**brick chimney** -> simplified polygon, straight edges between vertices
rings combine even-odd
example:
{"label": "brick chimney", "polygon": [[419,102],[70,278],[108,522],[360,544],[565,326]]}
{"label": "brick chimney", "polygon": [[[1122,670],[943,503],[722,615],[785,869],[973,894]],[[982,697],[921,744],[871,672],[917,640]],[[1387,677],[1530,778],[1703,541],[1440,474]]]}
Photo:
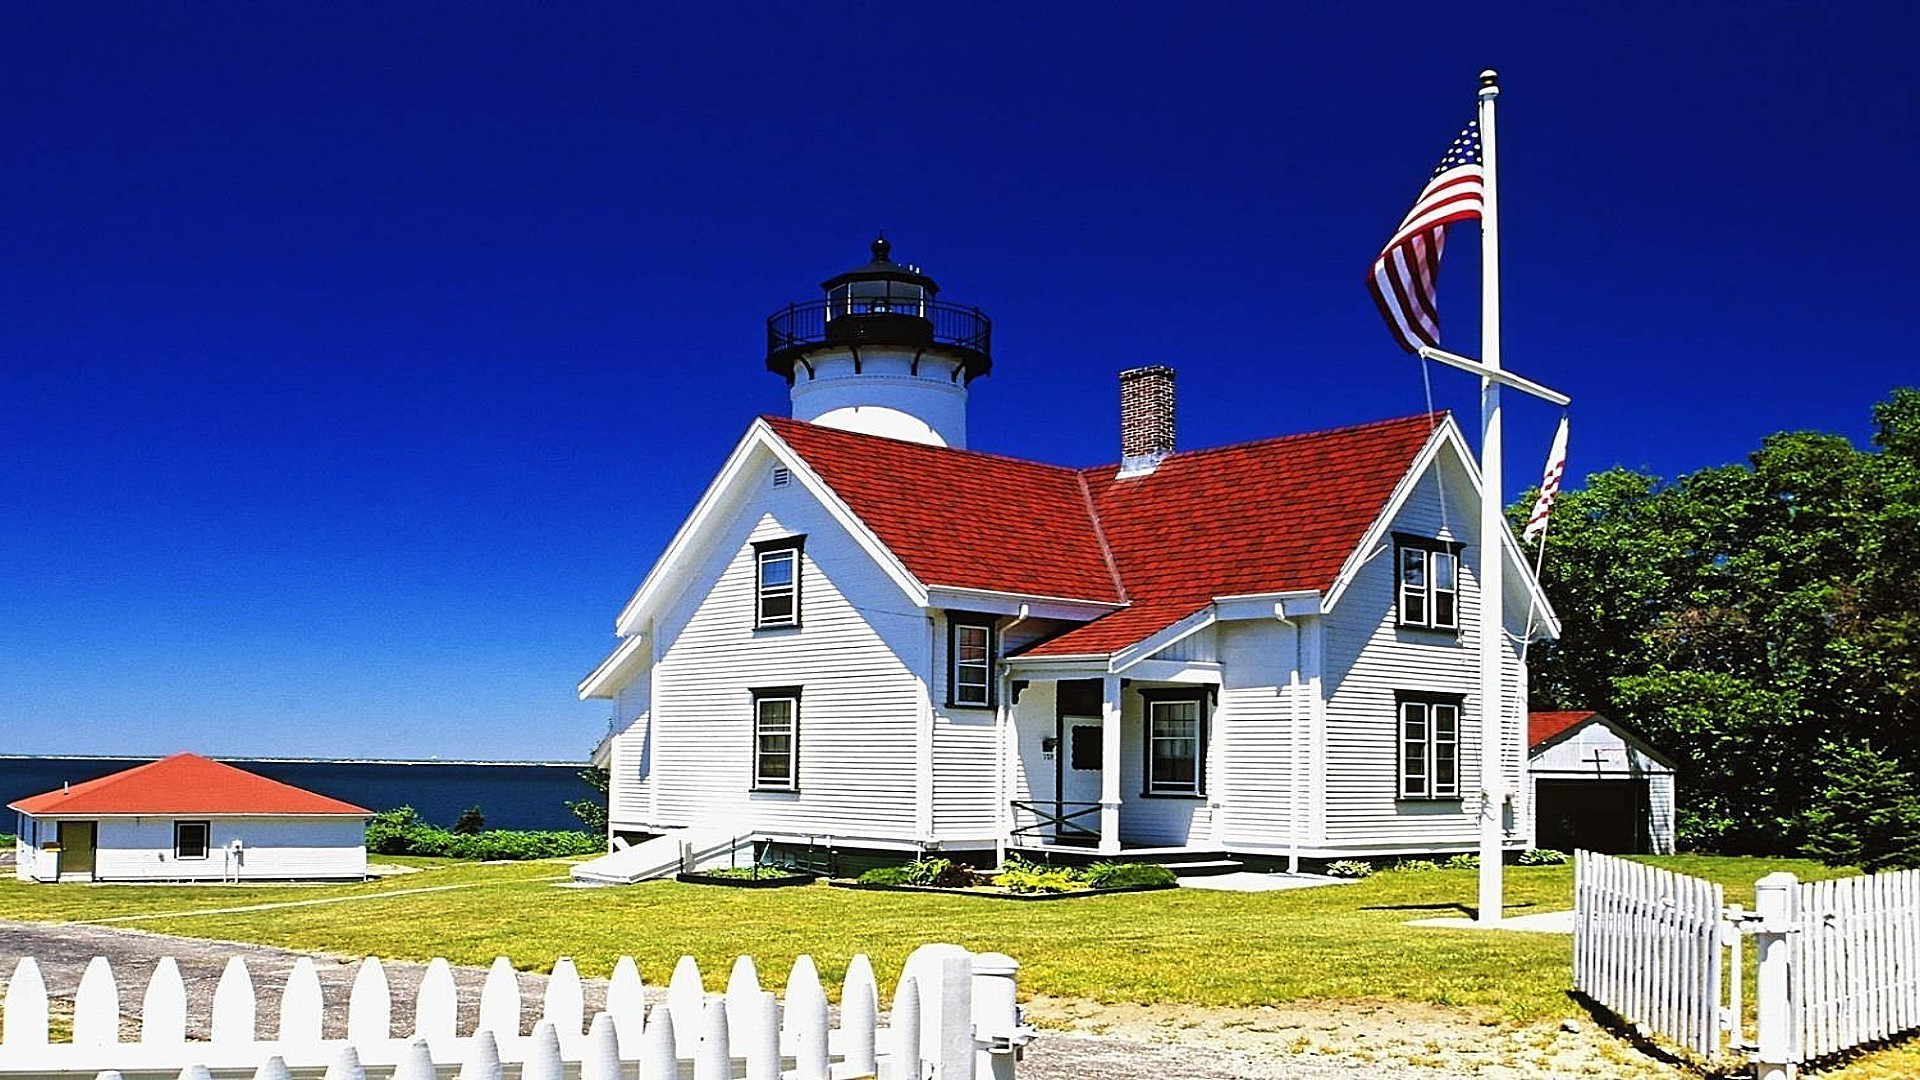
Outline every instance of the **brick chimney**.
{"label": "brick chimney", "polygon": [[1151,474],[1163,458],[1173,453],[1175,441],[1175,371],[1161,364],[1120,371],[1121,433],[1121,477]]}

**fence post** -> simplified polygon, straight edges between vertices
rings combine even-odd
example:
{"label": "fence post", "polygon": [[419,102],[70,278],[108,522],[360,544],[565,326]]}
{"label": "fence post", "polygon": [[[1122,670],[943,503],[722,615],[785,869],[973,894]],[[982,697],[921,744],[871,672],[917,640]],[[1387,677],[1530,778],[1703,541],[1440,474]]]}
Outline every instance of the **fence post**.
{"label": "fence post", "polygon": [[1797,915],[1798,880],[1791,873],[1774,872],[1756,882],[1756,912],[1761,922],[1755,934],[1755,957],[1757,980],[1756,1080],[1791,1080],[1798,1074],[1794,1051],[1794,1003],[1791,998],[1791,943],[1788,935],[1798,930]]}
{"label": "fence post", "polygon": [[998,1080],[1013,1080],[1016,1065],[1033,1033],[1021,1023],[1022,1017],[1016,1002],[1016,979],[1019,963],[1002,953],[982,953],[973,957],[973,1020],[976,1042],[980,1047],[976,1060],[976,1077]]}

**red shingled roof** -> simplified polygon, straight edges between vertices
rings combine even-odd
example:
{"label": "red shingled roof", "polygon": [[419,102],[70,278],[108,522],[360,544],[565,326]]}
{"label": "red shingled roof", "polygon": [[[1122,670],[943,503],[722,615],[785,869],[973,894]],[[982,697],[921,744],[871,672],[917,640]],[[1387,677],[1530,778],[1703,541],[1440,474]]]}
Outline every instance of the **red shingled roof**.
{"label": "red shingled roof", "polygon": [[1536,747],[1569,729],[1597,715],[1594,710],[1575,710],[1571,711],[1538,711],[1529,713],[1528,734],[1528,747]]}
{"label": "red shingled roof", "polygon": [[12,802],[9,808],[34,816],[104,815],[371,815],[366,809],[186,752],[99,778]]}
{"label": "red shingled roof", "polygon": [[1151,475],[1120,479],[1114,466],[1080,470],[863,435],[772,417],[765,419],[924,584],[1111,602],[1123,599],[1130,606],[1027,650],[1027,655],[1103,654],[1126,647],[1201,609],[1215,596],[1327,588],[1431,435],[1436,416],[1424,415],[1169,456]]}

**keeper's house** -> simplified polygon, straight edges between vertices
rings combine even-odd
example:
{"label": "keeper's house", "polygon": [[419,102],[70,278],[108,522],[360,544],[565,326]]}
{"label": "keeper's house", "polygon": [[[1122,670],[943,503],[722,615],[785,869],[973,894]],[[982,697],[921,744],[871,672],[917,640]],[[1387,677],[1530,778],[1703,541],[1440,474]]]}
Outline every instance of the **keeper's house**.
{"label": "keeper's house", "polygon": [[11,803],[17,818],[16,875],[22,881],[52,882],[219,881],[358,879],[366,875],[365,830],[371,811],[192,754],[183,753]]}
{"label": "keeper's house", "polygon": [[[1155,366],[1122,373],[1118,464],[1073,469],[965,450],[968,388],[991,368],[986,316],[936,299],[933,280],[891,260],[881,240],[870,263],[824,283],[825,299],[793,305],[770,318],[767,366],[790,382],[793,417],[755,420],[617,620],[618,646],[579,686],[581,697],[609,701],[613,731],[597,756],[611,768],[610,826],[615,846],[723,833],[781,845],[886,853],[1039,850],[1295,860],[1464,851],[1476,848],[1485,706],[1478,693],[1477,473],[1456,423],[1439,413],[1209,449],[1174,452],[1174,372]],[[1496,756],[1508,791],[1523,791],[1526,677],[1516,643],[1528,627],[1547,637],[1557,625],[1511,536],[1500,536],[1495,561],[1507,576],[1506,722]],[[575,876],[629,881],[679,865],[634,848]],[[1514,848],[1532,834],[1522,798],[1498,809]]]}

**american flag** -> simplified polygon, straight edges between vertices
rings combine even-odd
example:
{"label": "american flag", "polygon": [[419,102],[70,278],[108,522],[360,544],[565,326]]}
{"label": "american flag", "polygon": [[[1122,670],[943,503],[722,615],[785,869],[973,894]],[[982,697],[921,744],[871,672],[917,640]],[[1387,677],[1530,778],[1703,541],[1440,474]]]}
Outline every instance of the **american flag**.
{"label": "american flag", "polygon": [[1420,196],[1371,267],[1368,286],[1392,334],[1405,350],[1416,353],[1421,345],[1439,346],[1439,325],[1435,294],[1440,259],[1449,223],[1480,217],[1484,200],[1480,134],[1476,122],[1470,122],[1448,148]]}
{"label": "american flag", "polygon": [[1551,508],[1560,489],[1567,461],[1568,421],[1563,416],[1557,429],[1540,486],[1540,491],[1523,532],[1523,540],[1531,542],[1545,533]]}

